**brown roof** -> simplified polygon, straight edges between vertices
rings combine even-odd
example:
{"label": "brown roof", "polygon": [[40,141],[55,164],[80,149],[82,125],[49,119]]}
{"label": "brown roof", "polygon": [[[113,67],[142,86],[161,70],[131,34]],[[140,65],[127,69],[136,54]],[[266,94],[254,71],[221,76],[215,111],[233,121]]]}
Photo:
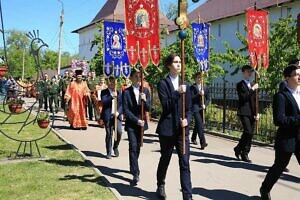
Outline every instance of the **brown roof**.
{"label": "brown roof", "polygon": [[210,22],[221,19],[237,15],[244,13],[247,8],[253,8],[256,1],[256,5],[257,9],[263,9],[277,5],[277,3],[280,4],[294,1],[292,0],[239,0],[209,0],[194,10],[188,15],[191,22],[192,21],[198,20],[199,13],[201,18],[201,19],[205,21],[206,22]]}
{"label": "brown roof", "polygon": [[[246,9],[250,8],[254,8],[255,1],[257,9],[266,9],[266,8],[278,5],[289,2],[293,2],[295,0],[238,0],[207,0],[207,1],[188,14],[188,17],[190,21],[190,23],[197,21],[198,21],[199,15],[200,13],[200,17],[202,21],[209,22],[242,14],[244,13]],[[174,25],[169,27],[169,31],[174,31],[178,29],[178,26]]]}
{"label": "brown roof", "polygon": [[[125,15],[125,4],[124,6],[125,0],[107,0],[107,1],[101,9],[97,14],[93,20],[87,25],[71,32],[73,33],[77,33],[81,30],[103,20],[109,20],[124,21]],[[175,23],[167,18],[167,17],[160,12],[160,24],[167,25],[174,25]]]}

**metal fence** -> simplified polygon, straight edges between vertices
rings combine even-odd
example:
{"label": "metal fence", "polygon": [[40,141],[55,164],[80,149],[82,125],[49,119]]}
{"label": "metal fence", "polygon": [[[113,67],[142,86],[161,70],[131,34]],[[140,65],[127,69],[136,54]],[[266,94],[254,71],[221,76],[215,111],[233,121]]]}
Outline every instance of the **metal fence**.
{"label": "metal fence", "polygon": [[[242,133],[242,126],[236,112],[238,104],[238,97],[235,84],[225,82],[221,84],[217,83],[209,86],[210,96],[210,103],[207,108],[205,114],[205,127],[206,129],[220,132],[231,135],[238,136]],[[259,91],[259,108],[260,118],[258,122],[258,127],[255,131],[254,139],[268,143],[272,143],[274,139],[274,135],[276,131],[276,127],[273,123],[272,108],[271,109],[272,99],[266,91]]]}
{"label": "metal fence", "polygon": [[[226,83],[218,83],[209,85],[210,98],[210,102],[206,109],[205,114],[205,129],[208,131],[212,131],[221,132],[221,133],[239,137],[242,132],[242,126],[240,121],[237,115],[238,97],[235,84],[224,82]],[[258,122],[258,126],[257,133],[255,129],[254,139],[260,141],[268,143],[273,143],[276,130],[276,128],[273,122],[273,118],[271,105],[272,103],[272,99],[267,92],[261,91],[259,93],[259,112],[261,117]],[[151,116],[158,119],[162,110],[157,93],[156,88],[153,88],[152,93],[152,103]],[[192,122],[191,128],[193,128],[194,122]]]}

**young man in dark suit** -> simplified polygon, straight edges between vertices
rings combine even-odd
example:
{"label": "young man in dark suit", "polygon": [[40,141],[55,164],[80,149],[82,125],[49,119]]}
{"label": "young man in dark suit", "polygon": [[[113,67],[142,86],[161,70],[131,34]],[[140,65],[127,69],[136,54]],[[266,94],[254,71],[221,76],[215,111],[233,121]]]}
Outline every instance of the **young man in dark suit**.
{"label": "young man in dark suit", "polygon": [[[192,104],[192,108],[195,121],[195,125],[193,131],[193,133],[191,139],[192,143],[197,144],[196,137],[198,132],[198,136],[200,141],[200,148],[203,149],[208,145],[204,134],[203,121],[203,112],[208,104],[209,102],[209,89],[205,85],[202,89],[201,82],[202,77],[201,72],[197,72],[194,76],[195,80],[195,85],[194,83],[191,87]],[[202,105],[202,99],[204,96],[204,105]]]}
{"label": "young man in dark suit", "polygon": [[[121,139],[122,131],[122,118],[121,120],[122,112],[122,96],[121,92],[117,91],[115,91],[115,78],[113,77],[109,77],[108,82],[108,88],[102,91],[101,94],[101,98],[103,105],[101,116],[101,119],[104,121],[106,133],[105,144],[106,142],[106,147],[107,159],[110,159],[112,154],[112,149],[113,149],[114,153],[114,154],[117,158],[119,156],[119,152],[118,147]],[[117,118],[117,134],[116,141],[114,138],[114,143],[113,148],[112,147],[112,143],[115,124],[115,115]],[[115,112],[115,99],[117,99],[117,109]]]}
{"label": "young man in dark suit", "polygon": [[[159,135],[160,149],[161,156],[159,162],[157,170],[157,188],[156,192],[158,197],[161,199],[166,199],[165,186],[165,181],[167,169],[175,146],[178,155],[180,170],[180,176],[183,199],[188,200],[192,199],[192,190],[190,170],[189,159],[190,155],[189,136],[189,131],[188,124],[190,123],[192,115],[192,104],[190,91],[190,87],[184,83],[181,83],[179,76],[181,69],[181,61],[180,57],[174,54],[172,54],[165,58],[164,63],[165,67],[170,71],[166,78],[162,79],[158,84],[157,90],[162,107],[162,113],[156,131]],[[182,95],[185,95],[185,108],[186,116],[182,119]],[[183,129],[185,132],[184,142],[183,140]],[[183,144],[185,144],[185,152],[183,152]]]}
{"label": "young man in dark suit", "polygon": [[[145,119],[145,112],[149,111],[151,98],[149,91],[144,87],[141,93],[140,89],[141,85],[141,81],[140,72],[133,69],[132,70],[130,75],[130,79],[133,84],[123,92],[123,109],[126,120],[125,121],[125,130],[127,131],[129,143],[129,151],[130,171],[133,176],[132,180],[131,185],[136,186],[140,179],[139,177],[140,173],[138,161],[139,156],[140,152],[141,140],[141,132],[143,127],[143,131],[148,129],[148,125]],[[144,109],[143,120],[141,117],[141,106],[142,102],[144,105]]]}
{"label": "young man in dark suit", "polygon": [[285,78],[287,82],[287,86],[281,91],[275,94],[273,98],[273,116],[274,124],[278,127],[277,134],[275,140],[275,160],[273,166],[269,170],[264,180],[260,189],[261,199],[264,200],[271,200],[270,194],[269,194],[272,188],[279,178],[284,170],[287,166],[290,160],[293,153],[296,155],[299,164],[300,166],[300,89],[300,69],[298,65],[290,65],[285,68],[283,73]]}
{"label": "young man in dark suit", "polygon": [[258,84],[251,85],[250,78],[253,71],[252,66],[246,65],[242,67],[242,71],[244,79],[237,83],[236,89],[238,94],[238,109],[237,114],[239,117],[243,127],[243,132],[238,144],[234,149],[235,155],[238,159],[242,158],[240,160],[251,163],[251,161],[248,156],[250,149],[255,127],[255,122],[258,116],[256,116],[255,103],[255,92],[258,88]]}

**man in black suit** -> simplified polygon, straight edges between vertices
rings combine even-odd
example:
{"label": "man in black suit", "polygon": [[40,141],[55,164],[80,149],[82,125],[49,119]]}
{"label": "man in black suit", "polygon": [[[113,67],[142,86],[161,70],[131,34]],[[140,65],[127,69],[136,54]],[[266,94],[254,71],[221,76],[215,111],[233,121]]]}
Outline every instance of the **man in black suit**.
{"label": "man in black suit", "polygon": [[285,68],[283,73],[285,78],[287,82],[287,86],[281,91],[275,94],[273,98],[273,116],[274,124],[278,127],[277,134],[275,140],[275,160],[273,166],[269,170],[264,180],[260,189],[261,197],[262,200],[271,200],[270,194],[269,194],[273,186],[277,181],[288,164],[290,160],[293,153],[296,155],[299,164],[300,166],[300,98],[300,70],[299,66],[295,65],[290,65]]}
{"label": "man in black suit", "polygon": [[[189,159],[190,155],[189,136],[189,131],[188,124],[190,123],[192,115],[192,104],[190,91],[190,87],[181,82],[178,75],[181,70],[181,61],[180,57],[174,54],[170,54],[164,61],[165,66],[170,71],[166,78],[162,79],[158,84],[158,93],[162,108],[162,113],[156,131],[159,135],[160,149],[161,156],[159,162],[157,170],[157,188],[156,192],[158,197],[161,199],[166,199],[165,186],[165,180],[168,166],[175,146],[178,156],[180,168],[180,176],[183,199],[188,200],[192,199],[192,190],[190,170]],[[186,98],[185,107],[186,116],[182,119],[182,97],[184,94]],[[185,130],[185,137],[183,142],[182,131]],[[185,144],[185,152],[183,152],[183,144]]]}
{"label": "man in black suit", "polygon": [[[141,140],[141,131],[147,130],[148,128],[147,120],[145,120],[145,111],[149,111],[151,98],[148,89],[144,87],[141,93],[140,89],[141,85],[141,80],[140,73],[133,68],[130,75],[131,82],[132,80],[132,85],[123,92],[123,110],[126,118],[125,123],[125,130],[127,131],[129,143],[129,151],[130,171],[133,177],[131,184],[136,186],[139,181],[139,177],[140,173],[138,161],[139,156],[140,152]],[[144,105],[144,119],[141,118],[141,106],[142,102]]]}
{"label": "man in black suit", "polygon": [[250,65],[246,65],[242,67],[242,71],[244,79],[237,83],[236,89],[238,94],[239,101],[238,102],[238,109],[237,114],[241,121],[243,128],[243,132],[238,144],[234,149],[235,155],[237,159],[241,159],[243,161],[251,163],[251,161],[248,156],[249,152],[250,152],[251,144],[254,132],[255,124],[256,119],[257,120],[258,116],[256,116],[255,103],[255,90],[259,88],[257,83],[252,86],[251,82],[249,80],[252,74],[252,69]]}
{"label": "man in black suit", "polygon": [[[115,78],[113,77],[109,77],[108,82],[108,88],[102,91],[101,94],[101,98],[103,105],[101,116],[101,118],[104,122],[105,126],[106,136],[105,140],[106,146],[107,159],[110,159],[112,154],[112,150],[113,148],[114,154],[117,158],[119,156],[119,152],[118,147],[121,139],[122,131],[122,118],[121,120],[122,112],[122,96],[120,92],[119,91],[115,91]],[[117,118],[117,132],[117,136],[114,140],[114,144],[112,148],[112,142],[115,124],[115,115]],[[115,103],[117,103],[117,109],[115,112]],[[117,102],[114,100],[117,99]]]}
{"label": "man in black suit", "polygon": [[[197,144],[196,137],[198,132],[198,136],[200,141],[200,145],[201,149],[203,149],[208,145],[205,138],[203,124],[203,112],[208,104],[209,102],[209,88],[204,85],[203,89],[201,83],[201,81],[202,77],[201,72],[197,72],[194,76],[195,80],[195,85],[194,83],[191,87],[192,103],[192,108],[195,121],[195,125],[193,131],[193,133],[191,139],[192,143]],[[202,103],[202,99],[204,96],[204,104]]]}

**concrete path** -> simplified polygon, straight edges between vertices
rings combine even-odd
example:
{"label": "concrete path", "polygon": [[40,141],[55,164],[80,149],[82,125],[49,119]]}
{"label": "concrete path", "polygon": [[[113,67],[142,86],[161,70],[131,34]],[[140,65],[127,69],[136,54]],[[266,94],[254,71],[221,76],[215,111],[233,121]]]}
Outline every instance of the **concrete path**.
{"label": "concrete path", "polygon": [[[267,168],[273,164],[274,156],[274,151],[270,148],[253,146],[250,154],[253,164],[244,163],[236,160],[233,151],[236,142],[212,136],[207,135],[208,147],[204,150],[200,150],[199,146],[191,145],[191,156],[190,160],[193,191],[193,199],[198,200],[210,199],[219,200],[232,200],[259,199],[259,188],[266,174]],[[130,186],[130,181],[132,177],[129,172],[129,165],[127,133],[123,130],[122,140],[120,146],[120,156],[109,159],[105,159],[105,130],[99,127],[95,122],[89,121],[89,126],[87,130],[73,130],[69,129],[69,124],[58,117],[54,124],[55,130],[67,141],[68,141],[78,148],[100,171],[108,180],[113,188],[117,190],[123,199],[157,199],[155,195],[156,185],[156,172],[158,161],[160,156],[158,139],[155,133],[156,123],[151,122],[149,130],[145,132],[144,142],[144,146],[142,147],[139,161],[141,173],[140,176],[141,180],[136,187]],[[300,200],[300,173],[299,166],[294,155],[289,165],[290,172],[284,174],[274,187],[271,194],[273,200]],[[175,150],[166,177],[166,187],[167,199],[172,200],[178,200],[182,199],[180,190],[179,169],[178,160]]]}

